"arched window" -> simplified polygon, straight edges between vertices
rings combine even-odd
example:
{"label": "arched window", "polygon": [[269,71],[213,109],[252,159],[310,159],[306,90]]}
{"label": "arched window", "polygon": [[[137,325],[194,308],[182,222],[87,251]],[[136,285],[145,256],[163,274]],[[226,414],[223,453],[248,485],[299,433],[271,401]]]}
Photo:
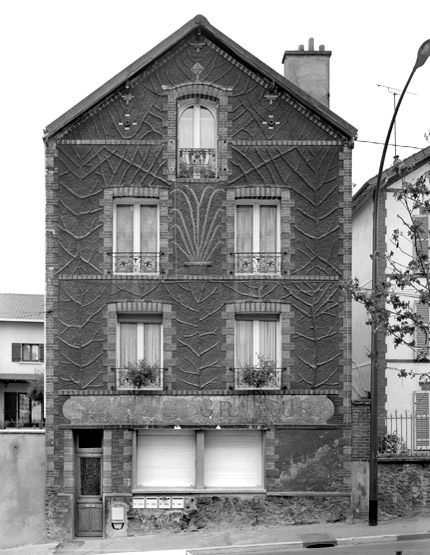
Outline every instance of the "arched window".
{"label": "arched window", "polygon": [[216,154],[217,119],[216,102],[195,98],[181,101],[178,106],[178,176],[186,178],[215,178],[217,165]]}

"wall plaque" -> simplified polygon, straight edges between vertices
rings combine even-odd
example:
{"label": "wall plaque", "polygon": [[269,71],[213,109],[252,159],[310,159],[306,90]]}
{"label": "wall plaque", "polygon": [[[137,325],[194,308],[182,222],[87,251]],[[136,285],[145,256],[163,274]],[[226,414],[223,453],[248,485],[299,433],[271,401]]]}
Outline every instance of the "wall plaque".
{"label": "wall plaque", "polygon": [[73,424],[95,425],[99,424],[154,425],[204,425],[213,426],[232,425],[317,424],[326,424],[334,412],[334,404],[324,395],[286,395],[271,396],[267,395],[195,396],[138,396],[134,395],[108,396],[78,396],[70,398],[63,404],[63,416]]}

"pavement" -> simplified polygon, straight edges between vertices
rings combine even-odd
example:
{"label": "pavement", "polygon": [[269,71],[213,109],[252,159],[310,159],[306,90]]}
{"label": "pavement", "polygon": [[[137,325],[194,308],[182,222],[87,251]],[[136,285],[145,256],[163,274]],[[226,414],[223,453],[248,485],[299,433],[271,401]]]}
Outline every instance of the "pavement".
{"label": "pavement", "polygon": [[369,526],[366,521],[351,523],[345,523],[274,526],[256,526],[251,529],[227,529],[220,531],[203,530],[190,532],[162,533],[143,536],[107,538],[77,538],[60,542],[42,543],[0,549],[0,555],[94,555],[98,554],[135,555],[143,553],[147,555],[217,555],[228,554],[239,555],[245,552],[257,552],[269,547],[271,551],[281,551],[306,547],[310,545],[338,545],[367,544],[422,539],[430,539],[430,515],[422,517],[396,518],[379,521],[377,526]]}

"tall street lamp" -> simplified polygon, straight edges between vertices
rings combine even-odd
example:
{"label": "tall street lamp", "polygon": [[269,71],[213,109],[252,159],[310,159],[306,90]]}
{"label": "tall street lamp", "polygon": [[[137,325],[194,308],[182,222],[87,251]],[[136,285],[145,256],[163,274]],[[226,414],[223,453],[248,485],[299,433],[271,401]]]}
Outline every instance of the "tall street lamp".
{"label": "tall street lamp", "polygon": [[[379,361],[378,342],[378,326],[375,317],[373,317],[371,329],[371,373],[370,394],[371,398],[370,411],[370,431],[369,454],[370,458],[369,475],[369,505],[368,522],[370,526],[378,525],[378,472],[377,463],[378,441],[378,365]],[[375,299],[377,295],[378,263],[379,259],[378,246],[378,223],[379,201],[383,168],[386,154],[391,134],[401,103],[416,70],[424,64],[430,55],[430,39],[422,44],[418,51],[415,64],[400,96],[389,126],[380,162],[376,186],[373,195],[373,216],[372,239],[372,292]],[[377,304],[381,304],[381,299],[378,299]]]}

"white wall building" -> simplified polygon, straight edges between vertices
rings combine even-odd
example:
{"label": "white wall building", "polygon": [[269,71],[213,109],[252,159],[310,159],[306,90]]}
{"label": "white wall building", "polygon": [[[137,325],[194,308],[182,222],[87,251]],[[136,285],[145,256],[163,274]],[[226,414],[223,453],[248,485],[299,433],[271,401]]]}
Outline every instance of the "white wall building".
{"label": "white wall building", "polygon": [[[421,414],[429,414],[430,385],[419,375],[430,371],[430,362],[420,360],[419,352],[428,358],[429,350],[428,341],[423,343],[423,337],[415,337],[416,347],[412,348],[404,345],[395,347],[392,337],[388,336],[385,339],[385,348],[380,349],[380,367],[385,371],[379,382],[379,400],[381,411],[385,410],[387,416],[396,415],[415,416]],[[395,197],[393,193],[401,188],[402,178],[394,165],[383,173],[381,194],[379,208],[379,232],[378,251],[384,253],[394,251],[396,263],[407,264],[413,254],[413,244],[405,237],[400,239],[399,249],[390,242],[395,229],[407,232],[402,220],[411,221],[407,211]],[[352,275],[357,278],[364,289],[372,289],[371,270],[373,193],[376,182],[376,176],[366,183],[353,197],[353,210]],[[366,324],[366,314],[363,307],[357,303],[353,303],[352,313],[353,323],[353,398],[357,399],[369,396],[370,386],[370,326]],[[401,165],[407,169],[402,177],[411,183],[430,168],[430,146],[403,161]],[[410,427],[407,432],[400,432],[402,425],[398,419],[386,422],[389,427],[392,423],[394,428],[388,430],[402,435],[409,448],[417,448],[416,439],[422,432],[417,430],[412,420],[406,424]],[[411,299],[411,306],[415,306],[416,292],[412,289],[405,289],[401,294],[407,299]],[[416,377],[399,377],[400,370],[416,373]],[[430,447],[429,431],[427,424],[426,441]],[[389,268],[380,263],[381,270],[389,273]],[[417,217],[428,219],[428,215],[417,214]],[[427,308],[424,317],[427,322],[429,317]],[[424,241],[428,249],[428,235]],[[428,229],[428,221],[422,226]]]}
{"label": "white wall building", "polygon": [[36,378],[39,374],[44,373],[44,296],[29,294],[0,294],[0,427],[31,426],[38,425],[43,418],[40,404],[32,404],[26,394],[30,382]]}

